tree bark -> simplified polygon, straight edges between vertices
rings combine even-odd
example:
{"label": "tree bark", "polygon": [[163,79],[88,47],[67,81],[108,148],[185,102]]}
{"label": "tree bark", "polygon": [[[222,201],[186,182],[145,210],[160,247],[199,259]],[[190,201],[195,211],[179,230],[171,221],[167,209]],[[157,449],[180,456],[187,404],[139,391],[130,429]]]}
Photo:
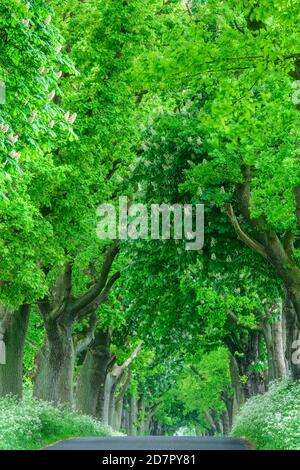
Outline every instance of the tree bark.
{"label": "tree bark", "polygon": [[0,364],[0,396],[12,395],[22,399],[23,371],[23,357],[28,325],[30,307],[28,305],[24,305],[14,312],[9,312],[0,306],[0,332],[3,336],[3,340],[5,344],[6,354],[5,364]]}
{"label": "tree bark", "polygon": [[145,401],[143,396],[141,396],[138,401],[138,435],[139,435],[143,436],[145,433]]}
{"label": "tree bark", "polygon": [[231,430],[230,417],[228,413],[227,409],[223,412],[222,416],[223,432],[224,435],[229,435],[229,434]]}
{"label": "tree bark", "polygon": [[299,351],[300,345],[300,328],[298,318],[292,303],[289,295],[287,295],[285,306],[286,328],[286,357],[289,369],[294,380],[300,380],[300,362],[297,357],[297,348]]}
{"label": "tree bark", "polygon": [[[237,186],[235,195],[238,208],[240,212],[246,221],[251,224],[254,233],[254,237],[245,232],[240,225],[231,205],[226,205],[226,212],[238,238],[242,240],[246,245],[266,259],[273,268],[275,272],[282,281],[286,289],[288,298],[293,308],[294,313],[289,312],[287,320],[287,337],[288,335],[287,347],[291,349],[286,354],[289,366],[294,380],[299,380],[300,376],[300,365],[293,363],[293,342],[300,340],[300,269],[293,257],[294,243],[293,236],[288,232],[282,241],[276,232],[268,227],[268,223],[263,216],[258,219],[252,219],[250,211],[252,168],[245,165],[240,168],[245,181]],[[300,192],[299,188],[295,188],[296,210],[296,216],[300,228]]]}
{"label": "tree bark", "polygon": [[217,433],[217,430],[216,425],[209,411],[204,412],[205,418],[209,426],[209,431],[210,435],[213,435]]}
{"label": "tree bark", "polygon": [[243,403],[247,399],[258,394],[266,392],[263,374],[252,369],[253,364],[257,363],[260,353],[262,337],[262,332],[255,330],[250,330],[240,334],[240,338],[227,337],[225,340],[231,354],[230,363],[231,380],[234,391],[234,414],[236,414]]}
{"label": "tree bark", "polygon": [[137,434],[137,400],[135,396],[131,396],[130,399],[130,406],[129,425],[129,435],[132,436],[136,436]]}
{"label": "tree bark", "polygon": [[111,397],[112,393],[113,382],[113,378],[110,372],[108,372],[106,377],[104,391],[104,399],[102,415],[102,419],[103,423],[108,425],[109,424],[110,410]]}
{"label": "tree bark", "polygon": [[122,426],[125,431],[126,435],[129,435],[130,429],[130,420],[129,416],[130,412],[129,411],[130,407],[128,397],[124,397],[123,407],[123,411]]}
{"label": "tree bark", "polygon": [[113,425],[114,418],[115,404],[115,395],[117,388],[125,373],[128,368],[132,362],[138,355],[141,349],[141,342],[134,350],[125,362],[121,365],[114,364],[111,370],[107,373],[105,385],[104,390],[104,398],[103,419],[104,423],[108,424]]}
{"label": "tree bark", "polygon": [[235,357],[233,353],[231,353],[230,356],[230,370],[231,382],[234,393],[232,409],[232,413],[233,417],[236,416],[240,409],[240,408],[245,401],[245,396],[243,387],[240,380],[239,372],[239,368]]}
{"label": "tree bark", "polygon": [[282,324],[282,316],[279,321],[274,322],[271,324],[273,341],[274,347],[274,357],[275,375],[276,379],[283,379],[286,375],[286,367],[284,351],[283,333]]}
{"label": "tree bark", "polygon": [[112,426],[116,431],[120,431],[122,418],[123,408],[123,399],[120,399],[115,405],[114,417],[113,426]]}
{"label": "tree bark", "polygon": [[223,392],[221,395],[221,399],[222,399],[224,403],[226,408],[226,412],[224,412],[227,416],[229,433],[231,431],[233,423],[234,415],[234,397],[231,396],[227,393],[229,392]]}
{"label": "tree bark", "polygon": [[72,330],[73,322],[60,317],[58,320],[49,321],[45,321],[46,336],[45,341],[37,357],[37,369],[34,384],[34,395],[36,398],[51,402],[55,404],[64,403],[73,404],[73,376],[75,355],[72,334]]}
{"label": "tree bark", "polygon": [[102,331],[100,330],[95,333],[95,337],[88,350],[81,368],[77,383],[76,402],[76,408],[83,413],[86,414],[103,419],[104,395],[104,390],[107,373],[107,370],[110,359],[110,351],[111,335],[109,331]]}
{"label": "tree bark", "polygon": [[209,413],[213,422],[214,422],[216,431],[219,434],[223,434],[223,428],[222,423],[215,410],[210,410]]}
{"label": "tree bark", "polygon": [[48,294],[38,305],[43,319],[46,332],[46,338],[37,358],[37,367],[34,385],[34,396],[38,398],[53,402],[54,404],[63,403],[73,405],[73,382],[75,355],[75,349],[73,341],[73,327],[75,322],[90,318],[106,300],[113,285],[120,276],[119,271],[109,278],[109,274],[114,260],[118,252],[118,242],[114,241],[105,254],[100,274],[88,291],[78,299],[74,298],[72,290],[72,264],[67,264],[64,270],[58,277],[55,284]]}
{"label": "tree bark", "polygon": [[114,414],[113,429],[120,431],[122,419],[124,402],[124,397],[128,389],[131,377],[131,373],[130,370],[126,370],[124,375],[125,377],[125,380],[123,376],[123,382],[121,385],[115,398],[115,409]]}

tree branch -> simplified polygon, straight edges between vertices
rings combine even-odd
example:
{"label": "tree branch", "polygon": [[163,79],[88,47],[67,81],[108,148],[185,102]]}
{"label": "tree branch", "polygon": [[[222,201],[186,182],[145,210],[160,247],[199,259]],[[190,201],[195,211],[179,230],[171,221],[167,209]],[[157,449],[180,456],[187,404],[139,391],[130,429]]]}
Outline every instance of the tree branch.
{"label": "tree branch", "polygon": [[103,303],[105,303],[108,297],[110,291],[115,282],[120,278],[121,273],[118,271],[111,276],[105,287],[100,294],[95,300],[88,304],[78,312],[77,316],[79,320],[83,318],[89,313],[92,311],[96,311]]}
{"label": "tree branch", "polygon": [[126,378],[119,391],[115,399],[115,403],[118,404],[123,398],[126,393],[127,390],[130,382],[131,376],[131,372],[132,371],[128,370]]}
{"label": "tree branch", "polygon": [[249,247],[253,250],[260,254],[262,257],[268,260],[268,256],[266,251],[263,245],[254,239],[249,236],[246,232],[244,232],[240,226],[238,221],[235,215],[231,204],[226,204],[225,207],[225,212],[229,218],[230,221],[236,233],[238,238],[242,241]]}
{"label": "tree branch", "polygon": [[89,291],[79,299],[75,300],[71,306],[72,313],[75,315],[81,310],[87,306],[95,300],[99,295],[105,286],[114,260],[119,250],[118,244],[118,240],[115,240],[109,248],[106,253],[99,278],[95,285],[91,287]]}
{"label": "tree branch", "polygon": [[227,316],[237,325],[251,332],[255,330],[260,330],[262,329],[258,326],[257,326],[254,328],[247,324],[248,323],[241,322],[239,318],[231,311],[227,311]]}
{"label": "tree branch", "polygon": [[131,364],[136,357],[137,357],[141,350],[142,346],[142,342],[140,342],[137,347],[136,347],[128,358],[124,362],[121,366],[115,364],[112,370],[112,375],[116,377],[118,379]]}
{"label": "tree branch", "polygon": [[205,376],[198,371],[195,366],[191,365],[190,364],[190,368],[194,374],[198,376],[202,381],[206,381],[206,380]]}
{"label": "tree branch", "polygon": [[86,350],[92,341],[93,341],[95,333],[95,330],[98,318],[97,317],[96,312],[94,312],[91,316],[90,318],[89,325],[85,333],[85,334],[84,338],[80,340],[76,343],[75,350],[75,354],[77,355]]}

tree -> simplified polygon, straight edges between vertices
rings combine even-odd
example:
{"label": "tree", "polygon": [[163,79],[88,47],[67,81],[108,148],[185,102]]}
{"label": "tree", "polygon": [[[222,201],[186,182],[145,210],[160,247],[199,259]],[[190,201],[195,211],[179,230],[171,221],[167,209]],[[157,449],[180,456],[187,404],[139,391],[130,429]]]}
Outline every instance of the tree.
{"label": "tree", "polygon": [[51,23],[51,11],[42,0],[32,5],[4,1],[1,6],[1,74],[6,87],[6,101],[0,107],[0,127],[1,163],[0,182],[1,188],[0,207],[1,255],[0,264],[0,332],[6,352],[5,362],[0,367],[0,395],[12,394],[21,397],[22,389],[22,365],[24,345],[28,321],[29,305],[37,300],[48,289],[43,269],[60,258],[60,253],[55,244],[51,242],[52,231],[47,221],[43,219],[40,209],[62,177],[62,172],[54,170],[53,161],[49,153],[66,134],[73,135],[72,122],[64,118],[65,112],[53,98],[61,93],[59,82],[63,72],[73,73],[75,70],[65,53],[61,51],[63,40],[58,30]]}

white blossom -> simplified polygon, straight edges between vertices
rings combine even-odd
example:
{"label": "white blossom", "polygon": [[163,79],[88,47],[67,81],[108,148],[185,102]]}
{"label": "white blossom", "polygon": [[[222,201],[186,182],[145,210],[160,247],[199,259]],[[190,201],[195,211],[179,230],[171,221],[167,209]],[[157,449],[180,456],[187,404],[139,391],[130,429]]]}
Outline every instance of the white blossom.
{"label": "white blossom", "polygon": [[52,19],[52,17],[50,13],[45,20],[45,24],[48,25],[51,23]]}
{"label": "white blossom", "polygon": [[7,124],[0,124],[0,130],[4,133],[6,133],[8,131],[9,127],[9,125]]}
{"label": "white blossom", "polygon": [[75,121],[77,117],[77,113],[75,112],[70,118],[69,120],[70,124],[74,124]]}
{"label": "white blossom", "polygon": [[45,66],[43,66],[39,68],[39,72],[41,75],[45,75],[47,71]]}
{"label": "white blossom", "polygon": [[35,119],[37,115],[37,111],[35,110],[34,109],[31,113],[31,114],[28,119],[28,120],[31,124]]}
{"label": "white blossom", "polygon": [[12,132],[11,134],[9,134],[8,138],[12,144],[15,144],[18,140],[19,136],[18,135],[14,135]]}
{"label": "white blossom", "polygon": [[49,101],[53,100],[53,97],[54,99],[56,92],[55,94],[55,90],[54,90],[48,94],[48,99]]}
{"label": "white blossom", "polygon": [[20,152],[18,152],[14,150],[12,150],[9,155],[14,159],[18,160],[20,157]]}

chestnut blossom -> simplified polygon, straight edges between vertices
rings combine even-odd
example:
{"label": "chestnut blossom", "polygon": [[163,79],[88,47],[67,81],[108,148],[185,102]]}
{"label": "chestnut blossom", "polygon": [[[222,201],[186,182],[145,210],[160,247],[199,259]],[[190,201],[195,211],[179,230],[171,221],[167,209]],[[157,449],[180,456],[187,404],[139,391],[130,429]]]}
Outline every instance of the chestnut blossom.
{"label": "chestnut blossom", "polygon": [[0,126],[0,130],[4,133],[6,133],[8,131],[9,127],[9,125],[7,124],[1,124]]}
{"label": "chestnut blossom", "polygon": [[12,150],[9,155],[13,158],[17,160],[18,159],[20,158],[20,152],[16,152],[15,150]]}
{"label": "chestnut blossom", "polygon": [[51,23],[52,17],[50,13],[45,20],[45,24],[48,25]]}
{"label": "chestnut blossom", "polygon": [[48,99],[51,101],[55,96],[55,90],[54,90],[48,94]]}
{"label": "chestnut blossom", "polygon": [[75,112],[71,117],[69,120],[70,124],[74,124],[75,121],[77,117],[77,113]]}
{"label": "chestnut blossom", "polygon": [[30,123],[32,123],[36,117],[37,115],[37,111],[35,110],[34,109],[31,113],[31,114],[28,120],[29,120]]}
{"label": "chestnut blossom", "polygon": [[11,133],[8,138],[12,144],[15,144],[17,141],[19,137],[18,135],[13,135],[15,134]]}

